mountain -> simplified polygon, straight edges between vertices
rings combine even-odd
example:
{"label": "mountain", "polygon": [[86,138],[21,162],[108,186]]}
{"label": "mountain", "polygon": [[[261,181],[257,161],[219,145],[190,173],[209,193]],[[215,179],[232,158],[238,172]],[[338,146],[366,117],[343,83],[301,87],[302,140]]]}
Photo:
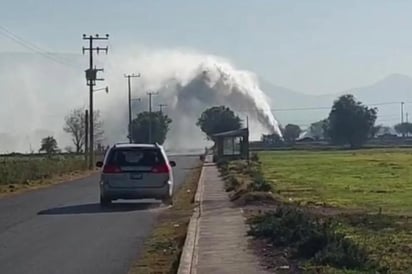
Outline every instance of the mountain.
{"label": "mountain", "polygon": [[401,102],[404,101],[412,101],[412,78],[406,75],[398,74],[392,74],[382,80],[375,83],[369,86],[352,89],[345,92],[353,94],[358,97],[359,100],[371,103]]}
{"label": "mountain", "polygon": [[319,96],[305,94],[282,87],[274,85],[265,80],[261,80],[261,88],[269,98],[275,117],[279,120],[281,124],[294,123],[304,127],[327,116],[335,99],[344,94],[352,94],[360,101],[369,106],[378,108],[378,117],[377,124],[393,125],[400,122],[400,108],[401,102],[404,102],[404,116],[406,120],[408,110],[412,114],[412,78],[406,75],[398,74],[393,74],[381,80],[368,86],[350,89],[339,93]]}

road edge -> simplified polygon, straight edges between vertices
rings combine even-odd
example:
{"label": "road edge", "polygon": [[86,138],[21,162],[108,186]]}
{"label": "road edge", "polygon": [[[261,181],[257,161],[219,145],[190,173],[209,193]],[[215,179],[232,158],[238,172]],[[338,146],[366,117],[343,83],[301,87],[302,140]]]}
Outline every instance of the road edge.
{"label": "road edge", "polygon": [[190,219],[188,227],[185,241],[181,255],[178,269],[177,274],[196,274],[196,268],[193,267],[196,264],[197,260],[196,252],[197,248],[198,236],[199,231],[198,231],[202,208],[201,202],[203,198],[203,194],[204,186],[203,184],[204,180],[205,166],[208,161],[204,161],[202,167],[201,173],[199,178],[198,185],[194,200],[196,204],[193,215]]}

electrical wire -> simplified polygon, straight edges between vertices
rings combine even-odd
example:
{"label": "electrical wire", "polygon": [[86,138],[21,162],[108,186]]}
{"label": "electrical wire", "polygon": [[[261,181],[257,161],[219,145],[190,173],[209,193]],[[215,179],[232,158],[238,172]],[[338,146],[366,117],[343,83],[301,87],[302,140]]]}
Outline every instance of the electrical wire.
{"label": "electrical wire", "polygon": [[0,25],[0,34],[25,48],[30,50],[44,57],[61,65],[63,65],[69,67],[74,68],[78,71],[78,67],[74,64],[66,61],[57,57],[53,54],[45,50],[34,44],[23,38],[12,32],[5,27]]}
{"label": "electrical wire", "polygon": [[[333,107],[329,106],[329,107],[324,106],[321,106],[317,107],[310,107],[292,108],[275,108],[270,110],[279,112],[283,111],[296,111],[315,110],[329,110]],[[379,103],[367,104],[369,106],[379,106],[388,105],[401,104],[401,102],[383,102]]]}

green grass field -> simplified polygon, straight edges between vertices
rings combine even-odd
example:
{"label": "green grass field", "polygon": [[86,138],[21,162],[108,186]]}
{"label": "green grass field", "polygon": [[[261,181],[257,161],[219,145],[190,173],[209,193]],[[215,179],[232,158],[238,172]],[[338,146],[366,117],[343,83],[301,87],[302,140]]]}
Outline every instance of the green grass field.
{"label": "green grass field", "polygon": [[350,208],[360,208],[375,212],[382,208],[383,212],[401,214],[412,214],[412,150],[362,150],[360,151],[308,152],[297,151],[285,152],[269,152],[260,154],[264,175],[275,185],[276,189],[284,198],[305,203]]}
{"label": "green grass field", "polygon": [[[412,217],[412,150],[388,149],[380,150],[340,151],[317,152],[313,151],[265,152],[259,154],[265,178],[273,184],[275,190],[282,199],[302,205],[315,205],[326,208],[344,209],[345,217],[336,215],[342,222],[341,230],[369,251],[371,256],[380,266],[385,267],[392,273],[412,273]],[[363,213],[356,213],[350,209],[360,209]],[[333,271],[328,273],[342,273]]]}

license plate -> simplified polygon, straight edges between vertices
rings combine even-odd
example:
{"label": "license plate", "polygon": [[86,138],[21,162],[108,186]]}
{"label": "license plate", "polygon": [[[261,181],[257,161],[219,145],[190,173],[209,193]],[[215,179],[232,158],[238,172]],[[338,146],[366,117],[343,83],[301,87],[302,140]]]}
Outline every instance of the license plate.
{"label": "license plate", "polygon": [[130,178],[134,180],[138,180],[142,179],[143,175],[140,173],[132,173],[130,176]]}

